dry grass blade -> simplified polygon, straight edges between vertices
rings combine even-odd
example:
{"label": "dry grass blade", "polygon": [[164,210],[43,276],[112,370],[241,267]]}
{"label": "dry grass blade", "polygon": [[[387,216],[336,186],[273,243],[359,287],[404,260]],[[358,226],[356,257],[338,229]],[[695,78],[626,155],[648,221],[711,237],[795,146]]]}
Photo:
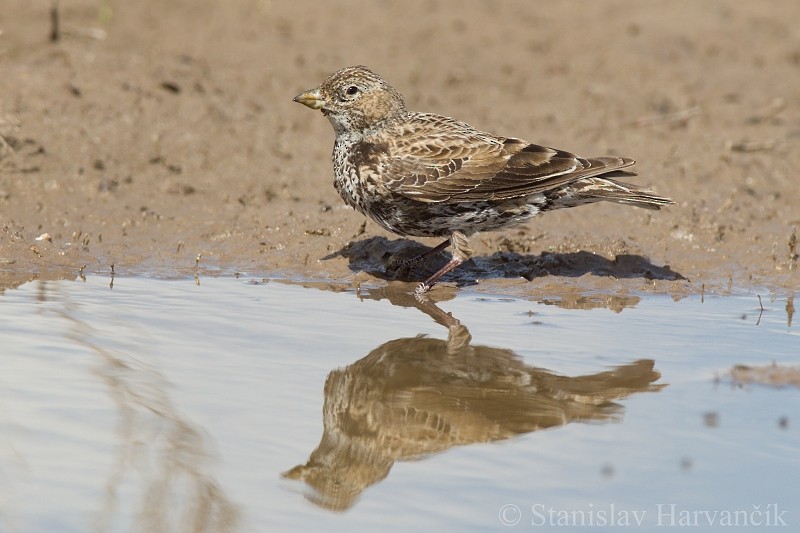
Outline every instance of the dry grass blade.
{"label": "dry grass blade", "polygon": [[725,146],[728,151],[741,152],[770,151],[783,144],[784,139],[771,139],[773,140],[761,141],[744,141],[734,142],[730,140],[726,141]]}

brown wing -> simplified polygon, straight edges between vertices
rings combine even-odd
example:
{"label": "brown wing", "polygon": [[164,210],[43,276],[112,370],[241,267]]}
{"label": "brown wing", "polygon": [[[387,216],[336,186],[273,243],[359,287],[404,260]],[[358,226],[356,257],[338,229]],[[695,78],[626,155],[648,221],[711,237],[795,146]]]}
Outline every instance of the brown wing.
{"label": "brown wing", "polygon": [[380,175],[385,179],[388,188],[406,197],[424,202],[449,203],[486,199],[504,199],[531,195],[559,187],[583,178],[608,172],[634,164],[632,160],[612,157],[587,160],[567,152],[528,143],[520,139],[496,137],[476,130],[464,123],[445,117],[428,114],[416,114],[400,130],[389,136],[388,157],[382,158]]}

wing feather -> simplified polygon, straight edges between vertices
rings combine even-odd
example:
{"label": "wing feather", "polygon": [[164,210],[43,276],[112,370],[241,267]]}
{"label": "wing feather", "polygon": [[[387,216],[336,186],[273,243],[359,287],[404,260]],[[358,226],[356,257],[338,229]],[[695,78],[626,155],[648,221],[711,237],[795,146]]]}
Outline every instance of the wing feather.
{"label": "wing feather", "polygon": [[571,153],[529,143],[520,139],[498,137],[476,130],[465,123],[437,115],[418,113],[389,135],[388,154],[375,163],[382,168],[377,169],[389,189],[408,198],[431,203],[453,203],[486,199],[506,199],[531,195],[558,188],[581,179],[606,173],[632,165],[632,159],[611,157],[588,159],[580,158]]}

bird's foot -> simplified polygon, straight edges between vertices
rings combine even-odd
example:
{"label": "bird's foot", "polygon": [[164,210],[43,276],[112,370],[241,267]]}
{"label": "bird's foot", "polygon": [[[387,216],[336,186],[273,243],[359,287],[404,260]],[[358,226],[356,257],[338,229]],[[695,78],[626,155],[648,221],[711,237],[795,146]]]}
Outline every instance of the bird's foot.
{"label": "bird's foot", "polygon": [[472,250],[469,245],[469,241],[465,235],[459,231],[455,231],[449,240],[422,255],[426,257],[429,255],[440,251],[449,245],[453,245],[454,251],[450,261],[418,286],[415,291],[415,295],[422,295],[429,291],[439,279],[456,268],[469,258],[472,254]]}
{"label": "bird's foot", "polygon": [[419,301],[421,297],[427,300],[427,298],[425,295],[432,287],[434,283],[422,282],[416,288],[414,292],[415,296]]}

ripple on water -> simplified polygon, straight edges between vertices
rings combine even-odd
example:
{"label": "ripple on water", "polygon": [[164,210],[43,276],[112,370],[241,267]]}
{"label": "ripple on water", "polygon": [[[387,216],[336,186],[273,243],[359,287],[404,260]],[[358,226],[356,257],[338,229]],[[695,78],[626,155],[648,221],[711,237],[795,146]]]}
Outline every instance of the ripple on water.
{"label": "ripple on water", "polygon": [[444,301],[419,303],[411,294],[414,285],[396,284],[354,292],[334,285],[267,282],[253,279],[203,278],[199,281],[116,277],[112,290],[107,280],[90,276],[86,282],[32,282],[0,295],[0,465],[0,529],[15,531],[177,529],[188,520],[200,521],[213,531],[324,530],[492,529],[515,517],[530,526],[548,509],[569,520],[594,513],[643,511],[644,526],[658,530],[659,504],[675,504],[674,510],[753,510],[755,505],[789,511],[782,520],[800,524],[795,507],[800,445],[795,416],[800,349],[792,297],[764,298],[761,306],[754,296],[688,298],[678,301],[656,296],[586,293],[566,288],[562,296],[537,301],[465,292],[433,292]]}

